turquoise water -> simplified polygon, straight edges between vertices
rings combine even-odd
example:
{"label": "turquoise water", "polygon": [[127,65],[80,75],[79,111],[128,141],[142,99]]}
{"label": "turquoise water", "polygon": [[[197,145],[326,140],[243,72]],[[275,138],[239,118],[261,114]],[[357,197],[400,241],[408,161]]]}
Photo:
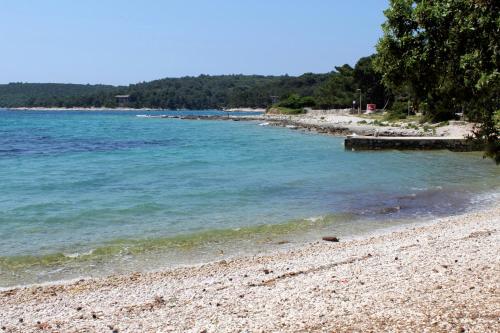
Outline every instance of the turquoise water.
{"label": "turquoise water", "polygon": [[[150,253],[156,253],[148,268],[179,261],[179,253],[195,258],[201,258],[194,249],[203,247],[203,254],[219,251],[220,243],[245,240],[247,248],[257,248],[268,239],[282,239],[293,233],[306,233],[318,225],[324,233],[342,224],[344,235],[362,225],[368,230],[384,221],[402,221],[424,216],[447,215],[467,210],[474,203],[486,199],[488,193],[498,193],[500,170],[491,162],[474,153],[428,152],[346,152],[342,146],[344,139],[303,133],[282,128],[259,126],[257,122],[197,121],[136,117],[137,111],[98,112],[26,111],[0,111],[0,286],[70,277],[92,271],[126,271],[127,263]],[[217,114],[217,111],[199,111],[204,114]],[[180,114],[164,111],[160,114]]]}

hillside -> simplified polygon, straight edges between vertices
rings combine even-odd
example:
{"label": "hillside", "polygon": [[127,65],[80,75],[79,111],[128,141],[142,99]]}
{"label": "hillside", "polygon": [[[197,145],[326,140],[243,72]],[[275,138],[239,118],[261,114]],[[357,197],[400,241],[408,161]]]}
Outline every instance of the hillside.
{"label": "hillside", "polygon": [[0,107],[33,107],[37,106],[46,107],[97,106],[102,98],[107,95],[111,95],[119,88],[108,85],[92,85],[70,84],[48,83],[10,83],[8,84],[0,84]]}
{"label": "hillside", "polygon": [[366,103],[374,103],[380,106],[385,105],[388,98],[386,91],[380,82],[381,76],[373,71],[373,56],[361,58],[354,67],[348,65],[336,66],[332,72],[323,74],[307,73],[299,76],[227,75],[210,76],[202,75],[195,77],[168,78],[124,86],[96,85],[15,83],[0,85],[0,107],[118,107],[115,95],[129,95],[129,101],[125,106],[135,108],[188,109],[214,109],[243,107],[258,108],[266,108],[278,100],[284,101],[293,97],[307,98],[307,106],[322,108],[347,108],[352,106],[353,100],[359,101],[359,91],[362,91],[362,100]]}
{"label": "hillside", "polygon": [[271,102],[271,96],[284,96],[294,93],[305,96],[312,95],[316,93],[319,86],[329,78],[329,74],[305,74],[298,77],[289,76],[227,75],[215,76],[201,75],[197,77],[169,78],[136,84],[125,87],[119,87],[100,85],[48,84],[13,83],[0,86],[0,107],[98,107],[102,106],[111,107],[116,107],[115,94],[126,94],[130,95],[129,107],[141,107],[175,109],[186,108],[192,109],[234,107],[267,107]]}

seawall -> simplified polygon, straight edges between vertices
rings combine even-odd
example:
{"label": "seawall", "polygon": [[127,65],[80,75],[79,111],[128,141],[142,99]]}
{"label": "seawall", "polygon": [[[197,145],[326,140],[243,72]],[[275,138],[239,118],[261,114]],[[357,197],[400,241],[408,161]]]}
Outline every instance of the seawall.
{"label": "seawall", "polygon": [[349,150],[381,150],[388,149],[411,150],[446,150],[462,152],[471,151],[479,151],[484,150],[484,145],[473,140],[462,138],[438,137],[383,137],[361,136],[348,136],[345,140],[345,148]]}

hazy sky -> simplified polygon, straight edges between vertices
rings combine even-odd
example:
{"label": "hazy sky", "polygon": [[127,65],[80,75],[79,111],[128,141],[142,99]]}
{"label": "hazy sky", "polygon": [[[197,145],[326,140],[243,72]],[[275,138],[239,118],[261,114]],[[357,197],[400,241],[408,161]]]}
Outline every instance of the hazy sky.
{"label": "hazy sky", "polygon": [[361,57],[374,53],[374,46],[381,34],[380,26],[384,19],[383,11],[387,6],[388,0],[145,0],[0,0],[0,83],[17,82],[49,82],[126,84],[166,77],[206,74],[301,74],[305,72],[328,72],[336,65],[347,63],[353,64]]}

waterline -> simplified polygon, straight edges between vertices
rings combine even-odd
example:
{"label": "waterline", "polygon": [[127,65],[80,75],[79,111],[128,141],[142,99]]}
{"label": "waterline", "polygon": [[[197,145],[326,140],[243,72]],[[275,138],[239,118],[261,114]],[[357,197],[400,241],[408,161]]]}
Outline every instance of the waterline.
{"label": "waterline", "polygon": [[[190,121],[136,117],[136,112],[49,112],[0,112],[0,184],[0,281],[0,285],[8,283],[36,282],[87,274],[104,274],[190,262],[198,262],[232,252],[266,251],[278,242],[293,241],[309,234],[330,233],[346,235],[397,222],[458,213],[474,205],[478,194],[497,190],[500,177],[498,168],[478,154],[441,152],[345,152],[341,139],[297,132],[281,128],[263,127],[251,122]],[[351,217],[340,222],[338,216]]]}

